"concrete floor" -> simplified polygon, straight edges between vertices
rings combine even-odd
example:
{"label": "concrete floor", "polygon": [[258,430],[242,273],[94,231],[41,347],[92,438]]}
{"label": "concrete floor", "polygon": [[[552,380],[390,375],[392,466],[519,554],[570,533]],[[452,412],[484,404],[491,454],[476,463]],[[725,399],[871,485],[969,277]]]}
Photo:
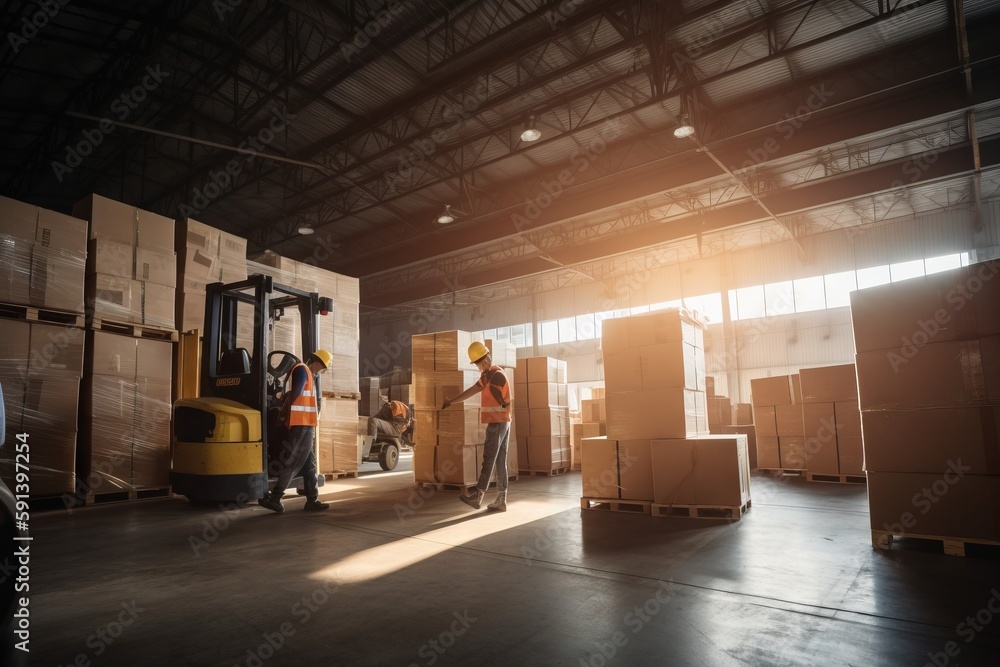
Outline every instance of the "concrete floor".
{"label": "concrete floor", "polygon": [[[753,510],[740,522],[664,518],[579,510],[580,473],[553,478],[525,477],[512,485],[508,513],[473,512],[447,491],[416,495],[406,456],[395,473],[372,473],[328,484],[323,497],[334,505],[326,513],[301,513],[302,498],[290,499],[282,516],[255,506],[229,512],[175,498],[33,514],[30,665],[261,666],[286,665],[812,665],[996,665],[1000,651],[1000,623],[987,606],[1000,586],[1000,562],[994,558],[958,558],[917,550],[872,551],[864,487],[753,478]],[[984,610],[991,616],[978,632],[958,624]]]}

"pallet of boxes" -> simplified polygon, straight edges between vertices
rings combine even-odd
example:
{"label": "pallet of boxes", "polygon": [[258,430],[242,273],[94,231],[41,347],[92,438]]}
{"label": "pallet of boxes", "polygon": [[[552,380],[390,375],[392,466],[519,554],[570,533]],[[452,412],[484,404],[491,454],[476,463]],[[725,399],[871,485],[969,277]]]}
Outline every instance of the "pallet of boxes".
{"label": "pallet of boxes", "polygon": [[751,404],[745,403],[732,403],[729,397],[716,395],[714,379],[710,375],[706,379],[706,387],[708,410],[709,431],[713,434],[741,434],[746,436],[749,459],[750,470],[758,468],[757,455],[756,431],[753,420]]}
{"label": "pallet of boxes", "polygon": [[570,431],[568,399],[567,367],[565,361],[549,357],[533,357],[520,360],[521,364],[515,369],[514,418],[519,436],[517,442],[519,468],[522,474],[550,476],[567,473],[571,466]]}
{"label": "pallet of boxes", "polygon": [[897,538],[921,538],[939,543],[945,554],[961,555],[1000,544],[1000,369],[1000,262],[993,261],[851,293],[859,399],[873,547],[888,550]]}
{"label": "pallet of boxes", "polygon": [[854,363],[834,366],[801,369],[799,373],[803,416],[803,430],[805,439],[806,477],[808,481],[840,483],[866,483],[863,460],[860,411],[858,406],[856,373]]}
{"label": "pallet of boxes", "polygon": [[607,407],[607,436],[582,440],[582,508],[648,514],[665,517],[724,518],[739,520],[750,507],[749,468],[745,435],[709,435],[704,370],[704,324],[694,313],[677,309],[603,321],[602,347]]}
{"label": "pallet of boxes", "polygon": [[90,502],[169,495],[173,349],[178,336],[174,326],[176,271],[174,220],[93,194],[74,205],[74,215],[89,222],[89,241],[86,272],[87,331],[84,350],[84,370],[80,409],[80,439],[77,462],[78,477],[87,480],[85,501]]}
{"label": "pallet of boxes", "polygon": [[803,409],[799,386],[799,376],[795,374],[751,379],[751,398],[757,445],[757,469],[789,476],[806,476],[806,456],[803,423]]}
{"label": "pallet of boxes", "polygon": [[[453,398],[478,381],[481,373],[469,362],[467,349],[473,341],[484,342],[481,335],[462,331],[449,331],[416,335],[411,338],[415,416],[413,468],[415,482],[422,487],[465,491],[477,483],[482,464],[485,427],[480,418],[481,399],[476,395],[463,402],[454,403],[446,410],[440,409],[446,399]],[[517,474],[517,453],[514,444],[514,424],[512,424],[507,458],[508,478]],[[494,357],[494,363],[503,367],[500,361],[515,363],[512,353]],[[509,366],[505,370],[509,381],[514,375]]]}
{"label": "pallet of boxes", "polygon": [[[321,400],[316,439],[317,472],[328,479],[357,478],[361,452],[361,437],[367,430],[367,422],[363,426],[359,417],[359,321],[358,312],[360,296],[359,280],[322,269],[310,263],[292,260],[273,253],[267,253],[247,263],[247,273],[269,275],[278,283],[331,298],[333,302],[333,311],[319,318],[319,336],[316,347],[331,352],[331,366],[320,378]],[[290,310],[273,325],[271,349],[289,352],[303,358],[300,319],[297,311]],[[252,331],[252,322],[246,320],[240,328]]]}
{"label": "pallet of boxes", "polygon": [[[88,233],[86,221],[0,196],[0,376],[5,406],[5,425],[8,443],[0,452],[0,476],[9,488],[34,502],[73,506],[78,496],[85,497],[88,479],[77,477],[78,413],[85,333],[84,282]],[[12,444],[20,434],[25,434],[29,455],[15,462],[15,452],[24,452]],[[17,473],[25,471],[20,463],[26,464],[30,484],[20,484]]]}
{"label": "pallet of boxes", "polygon": [[571,453],[571,469],[580,470],[582,466],[582,439],[598,437],[606,435],[606,412],[605,391],[604,387],[592,387],[591,392],[591,399],[581,399],[581,422],[571,422],[570,427]]}

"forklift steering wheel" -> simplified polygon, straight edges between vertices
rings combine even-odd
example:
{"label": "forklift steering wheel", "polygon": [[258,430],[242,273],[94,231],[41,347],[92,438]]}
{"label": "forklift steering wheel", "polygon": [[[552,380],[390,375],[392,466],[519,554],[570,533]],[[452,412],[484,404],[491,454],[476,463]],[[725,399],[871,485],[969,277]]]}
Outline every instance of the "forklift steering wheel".
{"label": "forklift steering wheel", "polygon": [[300,359],[295,355],[289,352],[280,350],[275,350],[268,354],[267,359],[267,365],[268,383],[272,390],[271,394],[277,398],[278,392],[283,392],[285,380],[288,374],[296,364],[300,363]]}

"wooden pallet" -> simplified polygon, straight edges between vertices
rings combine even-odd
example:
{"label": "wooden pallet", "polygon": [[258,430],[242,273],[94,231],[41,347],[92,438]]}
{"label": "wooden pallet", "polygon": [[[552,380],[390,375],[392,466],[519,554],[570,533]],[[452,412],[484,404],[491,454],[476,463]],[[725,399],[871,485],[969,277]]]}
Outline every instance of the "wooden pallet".
{"label": "wooden pallet", "polygon": [[331,398],[353,400],[360,400],[360,392],[324,391],[323,391],[322,394],[324,398]]}
{"label": "wooden pallet", "polygon": [[804,469],[795,469],[773,468],[758,468],[758,471],[762,473],[768,473],[777,476],[800,477],[805,477],[808,472]]}
{"label": "wooden pallet", "polygon": [[982,539],[934,536],[904,533],[899,533],[877,530],[872,530],[872,542],[873,548],[885,551],[891,550],[894,539],[898,538],[909,539],[916,539],[941,543],[943,554],[965,557],[966,553],[966,546],[970,544],[983,545],[994,547],[1000,547],[1000,542]]}
{"label": "wooden pallet", "polygon": [[63,325],[80,328],[85,325],[85,316],[79,313],[13,304],[0,304],[0,318],[21,320],[31,322]]}
{"label": "wooden pallet", "polygon": [[93,319],[88,324],[90,329],[139,338],[176,342],[180,339],[177,331],[148,325],[131,323],[123,323],[98,319]]}
{"label": "wooden pallet", "polygon": [[525,470],[520,470],[518,474],[530,476],[546,476],[548,477],[566,474],[571,470],[567,467],[557,468],[557,469],[537,471]]}
{"label": "wooden pallet", "polygon": [[475,486],[475,484],[469,485],[468,486],[449,483],[433,482],[419,481],[417,484],[418,488],[425,489],[431,489],[437,491],[447,490],[448,491],[459,491],[464,493]]}
{"label": "wooden pallet", "polygon": [[654,503],[651,507],[651,516],[669,517],[719,519],[740,520],[751,507],[752,501],[748,500],[741,506],[701,505],[682,505],[678,504],[668,505]]}
{"label": "wooden pallet", "polygon": [[98,493],[88,493],[84,501],[87,506],[112,502],[132,501],[139,500],[170,497],[172,494],[169,486],[163,487],[134,488]]}
{"label": "wooden pallet", "polygon": [[358,478],[359,474],[357,470],[352,471],[334,471],[320,474],[327,481],[345,478],[349,479],[354,478]]}
{"label": "wooden pallet", "polygon": [[812,482],[820,482],[846,484],[867,484],[867,479],[866,475],[857,475],[807,472],[806,477],[807,481]]}
{"label": "wooden pallet", "polygon": [[580,501],[581,509],[586,510],[595,510],[628,513],[649,515],[651,511],[652,501],[615,499],[593,498],[581,497]]}

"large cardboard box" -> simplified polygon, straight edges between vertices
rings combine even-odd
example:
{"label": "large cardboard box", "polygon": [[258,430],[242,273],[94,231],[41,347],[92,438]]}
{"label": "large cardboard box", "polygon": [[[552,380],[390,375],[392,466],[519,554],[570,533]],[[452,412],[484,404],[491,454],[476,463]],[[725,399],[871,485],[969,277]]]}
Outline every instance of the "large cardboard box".
{"label": "large cardboard box", "polygon": [[137,487],[162,487],[170,485],[170,456],[171,384],[169,379],[162,380],[138,378],[137,385],[135,423],[132,457],[132,472],[131,483]]}
{"label": "large cardboard box", "polygon": [[479,471],[479,464],[482,454],[476,451],[482,447],[474,445],[445,445],[436,447],[436,477],[441,483],[465,486],[474,486],[477,482]]}
{"label": "large cardboard box", "polygon": [[778,436],[761,435],[758,430],[757,439],[757,458],[758,468],[763,469],[776,469],[781,468],[780,454]]}
{"label": "large cardboard box", "polygon": [[83,372],[85,330],[76,328],[36,323],[30,324],[29,371],[34,374],[57,371],[62,374],[80,377]]}
{"label": "large cardboard box", "polygon": [[[445,399],[452,399],[459,395],[478,381],[480,374],[474,370],[462,370],[458,371],[420,371],[414,373],[413,382],[415,387],[414,406],[420,408],[441,408]],[[467,408],[474,407],[478,408],[481,404],[481,395],[477,394],[464,401],[463,405]]]}
{"label": "large cardboard box", "polygon": [[748,403],[737,403],[735,407],[735,425],[750,425],[754,423],[752,405]]}
{"label": "large cardboard box", "polygon": [[29,240],[24,240],[6,236],[0,244],[0,302],[20,304],[29,304],[31,296],[31,271],[33,242]]}
{"label": "large cardboard box", "polygon": [[569,424],[568,407],[547,407],[543,408],[529,408],[529,428],[528,435],[535,436],[569,436]]}
{"label": "large cardboard box", "polygon": [[551,357],[531,357],[524,361],[526,368],[528,383],[547,382],[553,383],[566,382],[565,370],[560,371],[560,367],[565,368],[565,362]]}
{"label": "large cardboard box", "polygon": [[135,246],[135,239],[136,209],[132,206],[93,194],[77,202],[73,208],[73,216],[90,222],[89,233],[91,239],[100,238],[118,242],[130,246]]}
{"label": "large cardboard box", "polygon": [[992,336],[977,340],[937,342],[928,344],[920,348],[900,348],[861,353],[856,356],[861,410],[902,409],[929,407],[959,407],[972,404],[1000,403],[1000,336]]}
{"label": "large cardboard box", "polygon": [[[30,376],[26,382],[23,403],[23,427],[31,436],[41,429],[53,433],[77,431],[78,407],[80,384],[80,376],[50,371],[41,375]],[[33,438],[39,446],[45,447],[40,438]]]}
{"label": "large cardboard box", "polygon": [[221,231],[198,221],[189,218],[181,221],[175,227],[175,248],[179,252],[185,247],[198,249],[207,257],[218,258],[221,236]]}
{"label": "large cardboard box", "polygon": [[176,256],[172,250],[135,248],[135,257],[134,279],[145,282],[150,282],[173,288],[176,286],[177,273]]}
{"label": "large cardboard box", "polygon": [[35,238],[36,227],[39,211],[37,206],[5,197],[0,196],[0,235],[29,241]]}
{"label": "large cardboard box", "polygon": [[474,370],[474,366],[470,363],[468,355],[468,348],[474,340],[483,340],[469,332],[455,330],[446,332],[439,332],[434,334],[434,370],[441,371]]}
{"label": "large cardboard box", "polygon": [[863,414],[865,465],[869,472],[899,472],[937,474],[947,469],[951,462],[958,463],[967,474],[1000,474],[1000,407],[991,406],[890,411],[870,411]]}
{"label": "large cardboard box", "polygon": [[751,470],[759,468],[758,459],[758,454],[756,432],[756,427],[752,424],[744,424],[740,425],[723,426],[723,434],[741,434],[747,436],[747,447],[750,465]]}
{"label": "large cardboard box", "polygon": [[245,262],[247,258],[247,240],[245,239],[223,231],[220,235],[219,257],[224,261],[234,262],[236,263]]}
{"label": "large cardboard box", "polygon": [[780,468],[787,469],[803,470],[807,469],[808,454],[805,445],[805,438],[801,436],[783,436],[779,435]]}
{"label": "large cardboard box", "polygon": [[863,439],[860,437],[838,435],[838,451],[840,474],[851,475],[864,475],[865,465],[865,457],[863,447]]}
{"label": "large cardboard box", "polygon": [[186,246],[179,249],[176,260],[178,272],[181,276],[181,281],[194,281],[192,286],[203,291],[206,284],[219,281],[221,274],[221,260],[198,247]]}
{"label": "large cardboard box", "polygon": [[627,323],[628,347],[637,347],[667,343],[683,342],[704,349],[704,323],[690,312],[683,309],[669,309],[623,318]]}
{"label": "large cardboard box", "polygon": [[175,324],[175,292],[174,288],[149,282],[143,283],[133,280],[133,295],[138,290],[141,295],[141,320],[143,324],[169,329],[173,329]]}
{"label": "large cardboard box", "polygon": [[751,379],[751,401],[754,406],[773,406],[789,404],[793,403],[792,394],[792,386],[790,376],[785,375],[772,377]]}
{"label": "large cardboard box", "polygon": [[413,464],[414,478],[416,482],[428,482],[433,483],[439,481],[436,476],[436,446],[416,446],[413,451]]}
{"label": "large cardboard box", "polygon": [[757,430],[758,435],[763,436],[769,436],[778,437],[778,431],[775,406],[753,406],[753,422]]}
{"label": "large cardboard box", "polygon": [[89,241],[87,274],[101,274],[123,278],[132,278],[134,257],[132,246],[107,238],[96,238]]}
{"label": "large cardboard box", "polygon": [[862,428],[861,413],[856,400],[835,403],[835,412],[838,436],[839,437],[843,436],[862,437]]}
{"label": "large cardboard box", "polygon": [[206,294],[197,292],[176,292],[178,299],[176,315],[176,324],[179,331],[200,330],[204,330],[204,320],[206,300]]}
{"label": "large cardboard box", "polygon": [[801,403],[826,403],[856,399],[858,394],[856,372],[854,363],[842,365],[804,369],[800,370]]}
{"label": "large cardboard box", "polygon": [[551,382],[529,382],[527,386],[528,396],[528,404],[529,408],[546,408],[550,406],[568,406],[568,385]]}
{"label": "large cardboard box", "polygon": [[136,365],[136,377],[159,380],[170,380],[172,376],[172,361],[173,347],[171,342],[146,339],[137,339],[135,343]]}
{"label": "large cardboard box", "polygon": [[607,389],[612,392],[635,391],[641,391],[643,387],[642,380],[642,363],[641,352],[639,348],[624,348],[619,350],[605,350],[603,357],[604,382]]}
{"label": "large cardboard box", "polygon": [[1000,334],[1000,309],[995,308],[1000,296],[1000,280],[996,280],[1000,267],[1000,261],[992,261],[975,264],[951,271],[851,292],[851,307],[856,353],[890,349],[910,344],[917,346],[933,343],[971,339]]}
{"label": "large cardboard box", "polygon": [[617,441],[604,437],[599,438],[586,438],[582,440],[581,451],[582,455],[581,462],[582,496],[586,498],[620,498],[620,485],[618,464]]}
{"label": "large cardboard box", "polygon": [[490,351],[493,363],[504,368],[515,368],[517,365],[516,347],[509,342],[486,339],[485,344]]}
{"label": "large cardboard box", "polygon": [[729,398],[725,397],[712,397],[707,397],[708,419],[710,429],[714,429],[722,426],[726,426],[732,424],[732,407]]}
{"label": "large cardboard box", "polygon": [[606,398],[607,408],[607,431],[610,439],[620,440],[670,438],[683,438],[708,433],[706,397],[703,392],[674,388],[647,391],[608,393]]}
{"label": "large cardboard box", "polygon": [[[94,331],[87,334],[87,344],[88,348],[86,374],[93,374],[133,380],[136,376],[137,364],[137,339],[100,331]],[[144,360],[144,369],[149,367]],[[166,368],[171,367],[169,360]]]}
{"label": "large cardboard box", "polygon": [[31,261],[30,294],[30,303],[41,308],[69,311],[80,313],[84,312],[85,257],[86,250],[73,253],[56,248],[40,246],[37,242],[33,249]]}
{"label": "large cardboard box", "polygon": [[806,403],[802,405],[805,446],[808,458],[806,467],[810,472],[832,474],[839,474],[839,458],[837,446],[837,434],[835,410],[834,402],[824,403]]}
{"label": "large cardboard box", "polygon": [[587,423],[592,422],[606,422],[606,402],[604,397],[598,399],[585,399],[581,400],[581,411],[582,421]]}
{"label": "large cardboard box", "polygon": [[884,530],[914,536],[946,537],[1000,541],[1000,476],[963,474],[958,468],[948,468],[933,474],[919,473],[873,472],[868,474],[868,491],[871,526],[873,530]]}
{"label": "large cardboard box", "polygon": [[174,226],[174,219],[136,208],[136,247],[140,249],[173,250],[175,241]]}
{"label": "large cardboard box", "polygon": [[[35,426],[31,427],[29,432],[30,458],[28,465],[30,476],[30,497],[35,498],[59,496],[74,493],[76,474],[75,476],[77,435],[75,423],[69,430]],[[16,489],[17,473],[24,471],[18,469],[12,452],[9,457],[0,459],[0,476],[11,490]],[[12,436],[8,434],[8,446],[13,451]]]}
{"label": "large cardboard box", "polygon": [[646,346],[639,348],[640,356],[640,370],[643,389],[652,389],[682,387],[693,390],[704,389],[704,373],[699,374],[699,354],[702,361],[701,366],[703,371],[704,351],[687,343],[674,342]]}
{"label": "large cardboard box", "polygon": [[87,277],[86,302],[88,313],[92,313],[94,320],[109,320],[119,322],[126,322],[133,321],[137,316],[141,321],[141,293],[136,295],[135,307],[133,303],[133,285],[138,283],[130,279],[99,274],[94,274]]}
{"label": "large cardboard box", "polygon": [[777,433],[778,437],[787,436],[803,436],[803,417],[802,404],[791,404],[789,405],[775,405],[775,413]]}
{"label": "large cardboard box", "polygon": [[654,440],[651,444],[651,450],[654,503],[666,505],[715,505],[741,507],[750,500],[750,480],[746,438],[742,435],[712,435],[686,439],[666,439]]}
{"label": "large cardboard box", "polygon": [[620,440],[618,444],[618,463],[620,486],[620,499],[652,501],[654,497],[652,461],[651,456],[651,440]]}
{"label": "large cardboard box", "polygon": [[522,463],[521,468],[527,470],[545,472],[570,467],[571,457],[569,436],[555,435],[545,436],[527,435],[527,468]]}

